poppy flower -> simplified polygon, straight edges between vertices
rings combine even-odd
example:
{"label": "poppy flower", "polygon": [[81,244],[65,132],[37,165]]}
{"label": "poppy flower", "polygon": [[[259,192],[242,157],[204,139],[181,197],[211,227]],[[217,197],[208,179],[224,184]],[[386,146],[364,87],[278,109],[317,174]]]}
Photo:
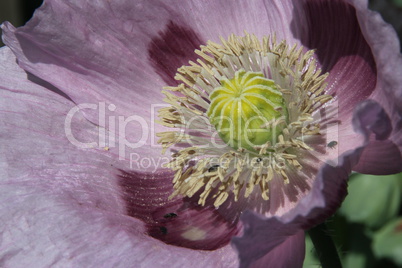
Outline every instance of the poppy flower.
{"label": "poppy flower", "polygon": [[398,40],[393,30],[375,13],[368,10],[366,1],[317,0],[293,1],[112,1],[47,0],[25,26],[17,29],[7,22],[2,25],[5,48],[1,48],[2,160],[1,214],[3,218],[2,259],[7,266],[20,266],[28,262],[37,266],[134,267],[182,267],[190,264],[195,267],[300,267],[304,258],[304,231],[323,221],[337,209],[345,196],[347,179],[352,170],[376,175],[401,172],[401,129],[402,67]]}

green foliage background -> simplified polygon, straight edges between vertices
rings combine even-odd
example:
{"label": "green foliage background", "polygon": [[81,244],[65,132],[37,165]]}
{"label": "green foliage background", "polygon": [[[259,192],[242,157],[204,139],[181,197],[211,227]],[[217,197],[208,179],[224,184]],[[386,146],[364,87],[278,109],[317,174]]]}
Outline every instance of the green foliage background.
{"label": "green foliage background", "polygon": [[[365,175],[356,173],[351,175],[348,188],[349,193],[338,212],[327,221],[330,236],[332,236],[336,244],[344,268],[385,268],[402,267],[402,208],[401,204],[402,192],[402,173],[394,175],[384,176],[379,176]],[[320,267],[316,252],[311,242],[309,237],[306,237],[306,256],[304,268],[315,268]]]}

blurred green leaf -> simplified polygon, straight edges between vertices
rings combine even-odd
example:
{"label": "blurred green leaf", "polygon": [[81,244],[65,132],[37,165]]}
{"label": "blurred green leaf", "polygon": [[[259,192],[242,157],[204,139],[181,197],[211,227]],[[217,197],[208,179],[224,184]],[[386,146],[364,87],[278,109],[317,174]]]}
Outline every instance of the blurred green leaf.
{"label": "blurred green leaf", "polygon": [[388,258],[393,260],[397,265],[402,265],[402,217],[392,221],[385,226],[381,229],[374,235],[373,246],[373,250],[375,255],[379,258]]}
{"label": "blurred green leaf", "polygon": [[375,259],[372,252],[371,247],[371,239],[363,225],[359,224],[350,224],[349,227],[348,234],[347,232],[348,240],[347,251],[344,257],[344,267],[349,268],[369,268],[374,267],[375,263]]}
{"label": "blurred green leaf", "polygon": [[402,8],[402,0],[392,0],[393,3],[397,6]]}
{"label": "blurred green leaf", "polygon": [[359,174],[354,174],[351,178],[348,188],[349,193],[342,205],[339,211],[349,222],[361,223],[372,228],[378,228],[391,219],[397,216],[400,204],[402,187],[401,189],[401,174],[398,174],[386,176],[378,176]]}
{"label": "blurred green leaf", "polygon": [[316,255],[315,249],[313,244],[309,236],[307,234],[306,237],[306,252],[305,259],[303,264],[303,268],[317,268],[321,267],[320,261],[319,261],[317,256]]}

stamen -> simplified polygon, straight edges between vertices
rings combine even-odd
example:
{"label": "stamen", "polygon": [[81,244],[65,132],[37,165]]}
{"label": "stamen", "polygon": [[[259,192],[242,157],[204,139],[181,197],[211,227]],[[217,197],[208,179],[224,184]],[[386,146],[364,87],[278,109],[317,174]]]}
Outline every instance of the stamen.
{"label": "stamen", "polygon": [[260,42],[257,37],[246,33],[244,37],[232,35],[226,40],[221,37],[221,45],[210,41],[194,52],[201,57],[187,66],[179,68],[175,78],[182,83],[176,87],[166,87],[164,93],[166,97],[165,101],[173,106],[159,110],[160,124],[180,130],[158,133],[159,141],[164,151],[177,144],[179,151],[172,155],[172,160],[167,166],[176,172],[173,180],[174,190],[171,196],[181,195],[190,197],[198,194],[200,204],[204,206],[209,199],[214,200],[214,206],[219,207],[232,195],[234,201],[257,194],[264,200],[268,200],[270,195],[270,185],[272,180],[281,180],[283,184],[291,183],[291,172],[303,172],[303,166],[298,160],[299,156],[314,149],[305,143],[305,138],[312,135],[320,135],[320,126],[314,122],[312,114],[333,98],[324,94],[327,75],[317,68],[313,50],[303,54],[303,48],[295,45],[290,48],[285,41],[277,43],[275,37],[266,37]]}

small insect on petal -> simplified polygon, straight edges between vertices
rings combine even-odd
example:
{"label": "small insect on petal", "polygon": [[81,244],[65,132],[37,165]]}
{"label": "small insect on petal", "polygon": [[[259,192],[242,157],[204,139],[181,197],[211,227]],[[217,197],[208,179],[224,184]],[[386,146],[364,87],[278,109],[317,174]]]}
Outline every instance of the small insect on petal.
{"label": "small insect on petal", "polygon": [[165,234],[165,236],[168,232],[167,228],[163,226],[159,228],[161,229],[159,230],[163,233],[161,234]]}
{"label": "small insect on petal", "polygon": [[167,219],[173,218],[177,217],[177,214],[172,212],[172,213],[165,214],[163,217]]}
{"label": "small insect on petal", "polygon": [[208,169],[208,172],[214,172],[218,170],[219,165],[215,165],[211,167]]}
{"label": "small insect on petal", "polygon": [[327,146],[329,148],[333,149],[337,146],[338,142],[336,141],[332,141],[328,143]]}

